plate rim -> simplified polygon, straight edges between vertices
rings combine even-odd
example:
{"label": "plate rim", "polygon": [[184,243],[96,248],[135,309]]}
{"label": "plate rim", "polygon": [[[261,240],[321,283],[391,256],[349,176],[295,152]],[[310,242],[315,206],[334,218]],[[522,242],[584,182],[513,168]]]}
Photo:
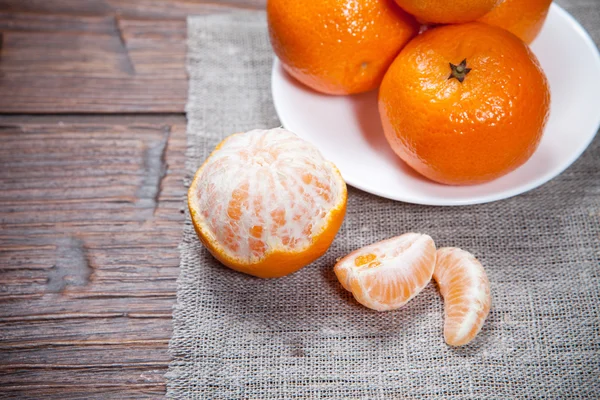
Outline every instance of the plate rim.
{"label": "plate rim", "polygon": [[[465,206],[490,203],[511,198],[538,188],[563,173],[582,155],[592,142],[600,129],[600,115],[595,129],[576,151],[572,152],[571,156],[561,163],[556,170],[526,184],[520,185],[494,194],[480,195],[463,199],[452,200],[440,198],[421,199],[410,196],[401,196],[385,194],[378,190],[364,185],[351,179],[344,178],[347,184],[357,189],[377,196],[395,201],[413,204],[432,206]],[[588,32],[570,13],[556,3],[551,3],[550,13],[558,13],[574,30],[584,42],[595,62],[598,71],[600,71],[600,51]],[[275,55],[271,71],[271,93],[274,107],[280,122],[284,128],[288,129],[288,122],[281,112],[280,107],[275,99],[275,91],[277,71],[281,66],[281,62]]]}

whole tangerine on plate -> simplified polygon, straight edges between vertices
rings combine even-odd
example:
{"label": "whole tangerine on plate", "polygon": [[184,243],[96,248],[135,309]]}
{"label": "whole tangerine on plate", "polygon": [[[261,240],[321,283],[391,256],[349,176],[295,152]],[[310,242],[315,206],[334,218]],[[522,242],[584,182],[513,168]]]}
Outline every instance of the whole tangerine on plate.
{"label": "whole tangerine on plate", "polygon": [[428,23],[449,24],[471,22],[483,16],[490,11],[497,4],[498,0],[396,0],[397,4],[409,13],[417,17],[420,21]]}
{"label": "whole tangerine on plate", "polygon": [[491,295],[489,282],[483,266],[472,254],[458,248],[439,248],[436,253],[436,263],[433,278],[437,283],[445,303],[444,308],[445,317],[444,328],[444,335],[446,343],[452,346],[460,346],[465,345],[474,339],[481,329],[491,308]]}
{"label": "whole tangerine on plate", "polygon": [[359,1],[341,0],[298,0],[294,1],[280,0],[267,0],[267,13],[269,30],[272,47],[288,73],[302,83],[316,91],[328,94],[341,95],[358,93],[372,90],[378,87],[387,69],[404,45],[418,33],[419,25],[414,18],[403,11],[391,0],[363,0]]}
{"label": "whole tangerine on plate", "polygon": [[340,259],[334,267],[334,271],[339,281],[344,288],[352,293],[355,299],[361,304],[369,308],[379,311],[394,310],[404,305],[425,288],[430,281],[435,267],[436,251],[435,243],[430,236],[416,233],[409,233],[373,244],[357,250]]}
{"label": "whole tangerine on plate", "polygon": [[532,43],[542,29],[553,0],[501,0],[499,4],[488,13],[479,19],[479,21],[489,24],[501,27],[515,34],[528,44]]}
{"label": "whole tangerine on plate", "polygon": [[188,193],[188,204],[193,224],[200,240],[214,257],[232,269],[262,278],[280,277],[296,271],[322,256],[330,246],[344,219],[347,199],[346,184],[335,166],[324,158],[314,146],[289,131],[277,128],[269,130],[257,130],[231,135],[220,143],[196,173]]}
{"label": "whole tangerine on plate", "polygon": [[387,72],[379,91],[379,110],[385,135],[394,152],[417,172],[434,181],[452,185],[469,185],[491,181],[515,169],[527,161],[537,148],[549,116],[550,104],[550,92],[547,80],[535,56],[519,38],[505,30],[477,22],[459,25],[448,25],[429,30],[413,40],[405,47]]}

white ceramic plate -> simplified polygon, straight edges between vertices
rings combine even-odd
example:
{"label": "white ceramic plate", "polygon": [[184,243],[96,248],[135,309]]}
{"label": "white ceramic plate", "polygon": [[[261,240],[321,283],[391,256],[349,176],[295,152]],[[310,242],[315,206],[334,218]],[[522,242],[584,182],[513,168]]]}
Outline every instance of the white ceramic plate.
{"label": "white ceramic plate", "polygon": [[553,4],[543,30],[532,47],[549,79],[552,93],[551,116],[539,148],[526,164],[506,176],[486,184],[458,187],[438,184],[421,177],[398,158],[387,144],[379,120],[376,91],[353,96],[330,96],[317,93],[298,83],[283,71],[278,60],[274,63],[272,75],[272,89],[275,107],[283,126],[316,145],[325,157],[336,164],[348,184],[379,196],[406,202],[430,205],[463,205],[490,202],[521,194],[543,184],[561,173],[579,157],[591,142],[600,125],[600,56],[594,43],[578,22],[559,6]]}

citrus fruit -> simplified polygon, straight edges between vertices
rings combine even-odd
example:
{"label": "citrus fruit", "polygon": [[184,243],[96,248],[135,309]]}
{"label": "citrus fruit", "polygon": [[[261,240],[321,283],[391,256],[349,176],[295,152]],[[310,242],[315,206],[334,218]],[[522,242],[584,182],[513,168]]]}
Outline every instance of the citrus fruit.
{"label": "citrus fruit", "polygon": [[263,278],[281,277],[297,270],[317,259],[326,252],[342,223],[346,209],[347,191],[345,183],[336,167],[330,162],[326,161],[315,147],[292,133],[283,129],[255,130],[230,136],[221,142],[196,173],[188,193],[188,202],[193,224],[200,239],[214,257],[232,269]]}
{"label": "citrus fruit", "polygon": [[446,343],[452,346],[461,346],[467,344],[479,333],[490,310],[491,300],[489,282],[481,263],[471,254],[458,248],[441,248],[437,250],[435,270],[433,276],[439,287],[444,300],[445,315],[444,330],[444,335]]}
{"label": "citrus fruit", "polygon": [[466,24],[441,26],[427,31],[413,40],[403,49],[386,74],[379,91],[379,109],[386,138],[397,155],[415,170],[430,179],[441,183],[457,185],[475,184],[493,180],[515,169],[528,160],[539,144],[549,115],[550,93],[547,80],[536,58],[526,45],[514,35],[500,28],[476,22]]}
{"label": "citrus fruit", "polygon": [[335,95],[359,93],[377,88],[389,66],[403,46],[418,33],[419,26],[414,19],[403,11],[391,0],[323,0],[319,1],[309,0],[267,0],[267,13],[271,43],[285,70],[299,81],[317,91]]}
{"label": "citrus fruit", "polygon": [[333,270],[344,288],[352,293],[355,299],[364,306],[379,311],[383,311],[396,309],[404,305],[416,295],[430,282],[435,264],[436,247],[432,238],[426,235],[415,233],[409,233],[379,242],[354,251],[337,262]]}
{"label": "citrus fruit", "polygon": [[480,21],[503,28],[513,33],[529,44],[535,39],[541,30],[546,19],[552,0],[501,0],[499,4],[491,11],[478,20]]}
{"label": "citrus fruit", "polygon": [[396,0],[397,4],[409,13],[417,17],[420,21],[430,23],[441,23],[445,24],[454,23],[463,23],[473,21],[483,16],[491,10],[497,4],[498,0]]}

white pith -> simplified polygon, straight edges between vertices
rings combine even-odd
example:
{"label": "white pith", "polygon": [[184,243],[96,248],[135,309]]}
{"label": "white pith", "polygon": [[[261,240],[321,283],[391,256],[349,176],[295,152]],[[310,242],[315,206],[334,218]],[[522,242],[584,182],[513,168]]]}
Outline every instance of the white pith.
{"label": "white pith", "polygon": [[[287,130],[278,128],[269,130],[255,130],[231,136],[224,141],[219,149],[211,154],[195,178],[195,186],[189,200],[199,212],[198,219],[200,228],[211,241],[221,247],[221,251],[229,258],[243,262],[256,262],[275,250],[282,251],[299,252],[311,245],[313,238],[323,231],[334,209],[339,209],[345,200],[345,184],[334,165],[326,160],[314,146]],[[247,185],[248,201],[242,205],[239,221],[233,220],[229,214],[229,206],[235,192],[239,193]],[[225,243],[226,229],[236,230],[233,241],[238,248],[234,249]],[[266,249],[259,251],[251,249],[250,243],[254,240],[264,241]],[[274,223],[272,212],[284,214],[285,223],[280,226]],[[313,176],[313,180],[309,185],[303,181],[302,176],[307,173]],[[260,236],[251,235],[252,227],[263,227]],[[317,187],[313,182],[318,182],[324,189]],[[282,241],[286,238],[287,244]]]}

